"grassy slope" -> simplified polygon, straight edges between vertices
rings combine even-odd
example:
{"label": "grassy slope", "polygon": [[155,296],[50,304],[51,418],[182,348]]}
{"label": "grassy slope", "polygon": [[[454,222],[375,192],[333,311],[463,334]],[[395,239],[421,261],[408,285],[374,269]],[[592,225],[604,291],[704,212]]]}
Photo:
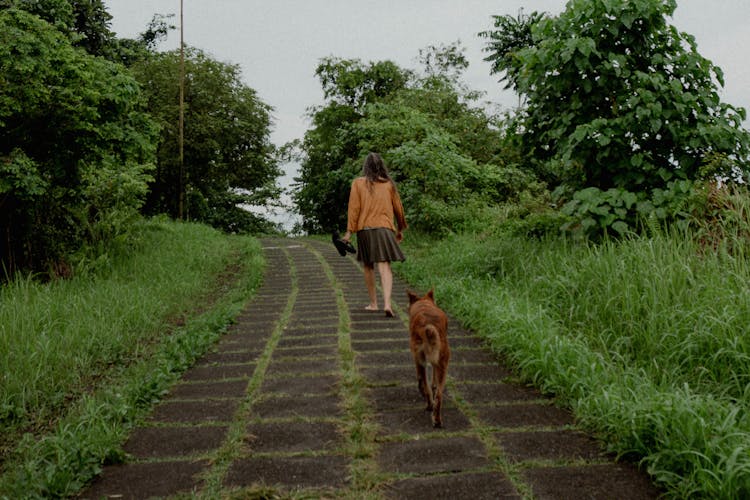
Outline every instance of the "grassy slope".
{"label": "grassy slope", "polygon": [[70,280],[41,285],[30,280],[19,280],[0,289],[0,372],[3,376],[0,388],[0,434],[3,438],[3,474],[0,478],[0,495],[58,496],[73,493],[108,460],[117,460],[128,429],[187,367],[213,343],[259,284],[263,265],[259,243],[252,238],[227,237],[205,226],[148,220],[138,228],[135,246],[103,257],[92,270]]}
{"label": "grassy slope", "polygon": [[750,402],[750,341],[746,334],[750,318],[750,267],[742,257],[703,253],[685,238],[661,236],[595,246],[494,237],[459,236],[436,242],[412,238],[406,242],[409,259],[396,270],[423,290],[435,286],[438,301],[487,339],[497,351],[512,361],[527,380],[558,396],[560,402],[573,409],[582,423],[602,435],[616,453],[643,459],[653,477],[677,497],[736,498],[750,495],[750,423],[747,410]]}

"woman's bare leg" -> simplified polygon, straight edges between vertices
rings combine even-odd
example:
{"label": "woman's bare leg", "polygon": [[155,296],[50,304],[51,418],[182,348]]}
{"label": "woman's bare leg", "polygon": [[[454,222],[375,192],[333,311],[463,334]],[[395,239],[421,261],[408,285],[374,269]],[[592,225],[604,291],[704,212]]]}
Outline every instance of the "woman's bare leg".
{"label": "woman's bare leg", "polygon": [[375,282],[375,272],[374,265],[372,264],[363,263],[364,267],[364,276],[370,300],[370,302],[366,309],[371,310],[378,310],[377,292]]}
{"label": "woman's bare leg", "polygon": [[390,262],[378,262],[378,271],[380,275],[384,304],[384,309],[386,313],[392,315],[392,307],[391,303],[392,287],[393,280]]}

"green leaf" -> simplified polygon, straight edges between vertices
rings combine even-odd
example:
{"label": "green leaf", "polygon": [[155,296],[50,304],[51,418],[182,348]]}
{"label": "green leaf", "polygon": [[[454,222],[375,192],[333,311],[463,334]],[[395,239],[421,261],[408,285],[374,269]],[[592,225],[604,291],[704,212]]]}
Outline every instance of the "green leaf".
{"label": "green leaf", "polygon": [[615,231],[621,235],[624,235],[629,232],[629,228],[628,224],[621,220],[616,220],[618,221],[613,222],[611,226]]}
{"label": "green leaf", "polygon": [[625,206],[629,211],[633,205],[637,202],[637,195],[634,193],[625,191],[622,195]]}
{"label": "green leaf", "polygon": [[587,231],[598,226],[597,221],[594,219],[590,217],[585,217],[581,222],[583,229]]}
{"label": "green leaf", "polygon": [[630,11],[627,12],[626,12],[621,16],[620,20],[627,29],[631,29],[632,25],[636,18],[636,14]]}

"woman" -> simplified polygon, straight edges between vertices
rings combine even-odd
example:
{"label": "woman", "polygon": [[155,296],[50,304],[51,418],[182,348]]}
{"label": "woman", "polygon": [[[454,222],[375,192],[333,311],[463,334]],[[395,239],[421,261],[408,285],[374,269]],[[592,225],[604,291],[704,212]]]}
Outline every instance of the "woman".
{"label": "woman", "polygon": [[377,153],[369,153],[364,162],[363,175],[352,182],[348,207],[348,218],[347,231],[341,239],[348,242],[353,232],[357,234],[357,259],[363,263],[365,281],[368,291],[370,302],[365,309],[373,311],[378,311],[377,291],[375,285],[375,265],[377,265],[381,280],[384,310],[387,317],[393,317],[391,301],[392,277],[391,262],[406,260],[398,244],[404,239],[402,232],[407,226],[401,201],[395,184],[389,175],[382,159]]}

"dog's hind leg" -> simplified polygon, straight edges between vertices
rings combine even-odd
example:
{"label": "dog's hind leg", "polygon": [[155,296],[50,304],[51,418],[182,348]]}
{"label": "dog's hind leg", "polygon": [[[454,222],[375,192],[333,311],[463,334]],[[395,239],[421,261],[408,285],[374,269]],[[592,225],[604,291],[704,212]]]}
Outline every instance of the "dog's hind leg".
{"label": "dog's hind leg", "polygon": [[432,411],[432,419],[433,427],[438,428],[442,427],[442,418],[441,413],[443,396],[447,373],[446,368],[438,365],[432,365],[432,389],[434,396],[434,405]]}
{"label": "dog's hind leg", "polygon": [[416,360],[416,366],[418,381],[418,387],[420,394],[424,397],[427,404],[425,411],[431,411],[433,408],[432,400],[433,402],[433,396],[427,377],[426,369],[425,365]]}

